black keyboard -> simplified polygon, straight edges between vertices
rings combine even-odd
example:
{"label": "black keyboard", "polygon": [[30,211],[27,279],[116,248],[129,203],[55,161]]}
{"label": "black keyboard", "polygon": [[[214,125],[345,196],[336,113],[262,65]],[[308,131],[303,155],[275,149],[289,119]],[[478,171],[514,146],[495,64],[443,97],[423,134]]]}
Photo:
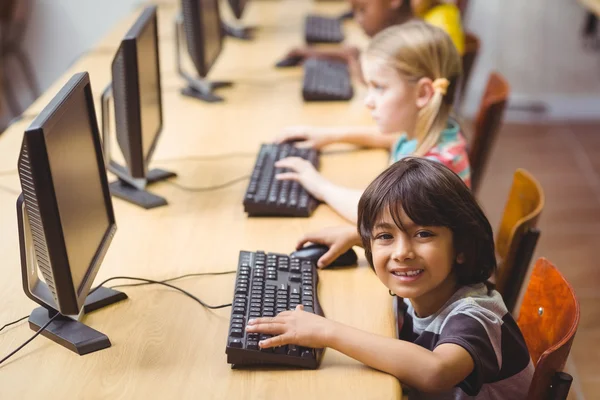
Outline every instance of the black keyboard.
{"label": "black keyboard", "polygon": [[303,97],[305,101],[343,101],[350,100],[353,96],[353,90],[348,66],[346,62],[313,58],[309,58],[304,63]]}
{"label": "black keyboard", "polygon": [[312,196],[297,182],[276,180],[275,175],[288,170],[283,168],[275,168],[274,163],[279,160],[290,156],[299,157],[309,160],[318,170],[319,166],[319,153],[313,149],[300,149],[289,143],[281,144],[262,144],[243,201],[245,211],[250,216],[270,216],[309,217],[317,206],[319,202]]}
{"label": "black keyboard", "polygon": [[227,361],[233,367],[259,365],[282,365],[315,369],[319,366],[323,350],[293,345],[289,345],[266,349],[259,349],[258,342],[272,336],[256,333],[247,333],[245,329],[248,319],[260,317],[271,317],[287,310],[294,310],[297,305],[303,304],[305,311],[323,315],[317,296],[318,275],[315,264],[310,261],[281,254],[240,251],[230,324],[226,349]]}
{"label": "black keyboard", "polygon": [[307,15],[305,21],[305,40],[307,44],[322,43],[341,43],[344,39],[344,35],[342,31],[342,23],[339,18],[332,18],[314,15]]}

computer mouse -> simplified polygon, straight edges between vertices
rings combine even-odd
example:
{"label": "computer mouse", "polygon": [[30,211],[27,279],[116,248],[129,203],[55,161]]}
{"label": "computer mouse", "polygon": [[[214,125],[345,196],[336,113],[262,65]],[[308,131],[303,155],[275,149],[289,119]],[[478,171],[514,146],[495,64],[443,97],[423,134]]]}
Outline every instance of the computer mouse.
{"label": "computer mouse", "polygon": [[[312,244],[302,248],[291,253],[290,256],[300,258],[308,259],[316,263],[320,257],[324,255],[329,249],[327,246],[319,244]],[[356,265],[358,257],[354,250],[352,248],[347,251],[341,255],[330,264],[329,267],[335,267]]]}
{"label": "computer mouse", "polygon": [[291,56],[283,59],[276,63],[276,67],[281,68],[289,67],[293,67],[298,65],[303,61],[304,57],[300,56]]}

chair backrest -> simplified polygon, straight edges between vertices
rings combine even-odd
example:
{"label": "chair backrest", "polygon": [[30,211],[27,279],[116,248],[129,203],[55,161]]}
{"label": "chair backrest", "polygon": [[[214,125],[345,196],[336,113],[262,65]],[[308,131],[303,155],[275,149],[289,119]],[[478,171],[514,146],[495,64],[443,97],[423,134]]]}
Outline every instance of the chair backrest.
{"label": "chair backrest", "polygon": [[464,53],[462,57],[462,61],[463,73],[460,82],[458,104],[457,108],[460,108],[460,103],[462,103],[466,93],[465,91],[468,83],[476,60],[480,49],[480,41],[478,37],[472,33],[468,32],[465,32],[465,44]]}
{"label": "chair backrest", "polygon": [[540,184],[530,173],[523,169],[517,169],[513,177],[513,182],[511,187],[497,234],[495,244],[499,262],[499,266],[496,278],[496,288],[502,295],[509,311],[512,312],[527,272],[539,233],[536,229],[539,218],[545,203],[545,198],[543,190]]}
{"label": "chair backrest", "polygon": [[579,322],[580,310],[579,303],[571,286],[557,269],[546,259],[540,258],[535,264],[519,315],[517,323],[523,335],[535,367],[535,373],[529,390],[528,399],[546,399],[550,398],[552,382],[557,372],[563,371]]}
{"label": "chair backrest", "polygon": [[470,149],[469,156],[471,171],[471,185],[475,194],[478,188],[490,155],[492,146],[502,123],[510,88],[507,82],[500,74],[493,72],[489,77],[476,120],[474,134]]}

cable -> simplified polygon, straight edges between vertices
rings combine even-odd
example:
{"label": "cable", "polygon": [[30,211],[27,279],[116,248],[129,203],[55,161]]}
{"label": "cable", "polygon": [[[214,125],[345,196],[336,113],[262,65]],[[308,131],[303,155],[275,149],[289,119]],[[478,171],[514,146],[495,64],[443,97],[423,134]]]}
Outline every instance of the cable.
{"label": "cable", "polygon": [[53,317],[48,320],[40,329],[25,342],[1,360],[0,361],[0,365],[11,357],[23,348],[28,344],[47,328],[60,314],[56,313]]}
{"label": "cable", "polygon": [[231,303],[213,306],[205,303],[201,300],[192,294],[183,289],[165,282],[157,281],[149,279],[133,277],[121,276],[116,277],[108,278],[95,288],[88,293],[91,294],[97,290],[105,284],[110,281],[118,279],[125,279],[138,281],[147,282],[151,284],[160,284],[171,288],[179,291],[197,302],[204,307],[211,309],[219,309],[229,307],[232,305]]}
{"label": "cable", "polygon": [[10,326],[18,323],[29,317],[29,315],[27,315],[25,316],[20,318],[12,322],[6,324],[0,328],[0,332],[6,328]]}
{"label": "cable", "polygon": [[[160,281],[161,282],[169,282],[189,277],[198,276],[206,276],[210,275],[212,276],[232,274],[238,272],[234,270],[234,271],[217,272],[201,273],[192,273]],[[128,284],[123,284],[112,286],[110,288],[130,287],[134,287],[153,284],[149,282],[144,283]]]}
{"label": "cable", "polygon": [[2,191],[9,194],[16,195],[16,196],[20,195],[20,192],[17,191],[8,187],[1,185],[0,186],[0,191]]}
{"label": "cable", "polygon": [[16,174],[19,171],[16,169],[11,169],[13,170],[8,170],[0,171],[0,176],[4,176]]}
{"label": "cable", "polygon": [[[189,277],[200,276],[212,276],[225,275],[232,274],[238,272],[235,270],[230,271],[218,272],[195,273],[191,273],[171,278],[161,281],[162,282],[169,282]],[[133,287],[154,284],[151,282],[144,282],[146,283],[127,284],[115,285],[110,288],[129,287]],[[10,322],[6,324],[0,328],[0,332],[6,328],[10,326],[18,323],[28,318],[29,314],[14,321]]]}
{"label": "cable", "polygon": [[214,160],[241,157],[255,157],[259,153],[256,151],[254,152],[237,152],[227,153],[212,155],[207,155],[187,156],[179,158],[175,158],[157,159],[153,160],[154,163],[165,163],[176,162]]}
{"label": "cable", "polygon": [[184,191],[195,192],[200,192],[211,191],[220,189],[225,188],[239,182],[244,181],[250,179],[251,175],[246,175],[224,183],[222,184],[212,186],[200,187],[190,187],[179,184],[179,183],[167,180],[165,182],[174,186]]}

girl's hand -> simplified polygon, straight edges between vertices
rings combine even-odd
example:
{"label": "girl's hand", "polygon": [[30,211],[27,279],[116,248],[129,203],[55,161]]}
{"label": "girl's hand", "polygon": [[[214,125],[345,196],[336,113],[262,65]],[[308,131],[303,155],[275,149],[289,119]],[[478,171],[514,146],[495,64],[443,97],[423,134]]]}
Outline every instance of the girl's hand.
{"label": "girl's hand", "polygon": [[275,163],[275,167],[280,168],[286,168],[292,171],[284,172],[276,175],[276,179],[281,180],[290,180],[298,182],[311,194],[317,199],[321,201],[323,200],[323,189],[327,182],[309,161],[299,157],[289,157],[278,161]]}
{"label": "girl's hand", "polygon": [[311,148],[320,149],[323,147],[336,141],[336,135],[325,128],[321,128],[309,126],[292,126],[285,129],[280,135],[276,137],[275,142],[280,143],[294,141],[299,141],[295,145],[300,148]]}
{"label": "girl's hand", "polygon": [[267,348],[293,344],[300,346],[316,348],[321,348],[326,347],[329,335],[331,331],[333,323],[329,320],[315,314],[309,312],[305,312],[302,305],[298,305],[294,311],[285,311],[279,314],[275,317],[266,317],[249,320],[245,331],[252,333],[260,333],[274,335],[274,337],[258,342],[261,348]]}
{"label": "girl's hand", "polygon": [[296,247],[297,250],[301,249],[306,243],[322,244],[328,246],[329,250],[317,261],[317,267],[322,268],[326,267],[341,255],[351,248],[355,245],[361,245],[361,240],[355,226],[344,226],[327,228],[319,231],[307,234],[299,241]]}

